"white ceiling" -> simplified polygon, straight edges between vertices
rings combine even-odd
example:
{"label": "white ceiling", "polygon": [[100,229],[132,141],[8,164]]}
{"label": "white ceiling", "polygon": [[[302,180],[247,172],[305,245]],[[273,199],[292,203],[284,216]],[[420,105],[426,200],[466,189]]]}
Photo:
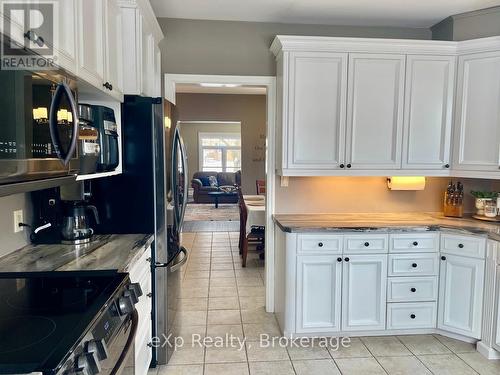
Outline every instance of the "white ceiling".
{"label": "white ceiling", "polygon": [[150,0],[157,17],[196,19],[291,23],[337,25],[397,26],[405,27],[429,27],[448,16],[474,10],[500,5],[500,0]]}
{"label": "white ceiling", "polygon": [[192,93],[215,94],[227,94],[250,95],[266,95],[266,88],[258,86],[247,86],[225,87],[204,87],[200,85],[196,84],[186,84],[176,83],[176,93]]}

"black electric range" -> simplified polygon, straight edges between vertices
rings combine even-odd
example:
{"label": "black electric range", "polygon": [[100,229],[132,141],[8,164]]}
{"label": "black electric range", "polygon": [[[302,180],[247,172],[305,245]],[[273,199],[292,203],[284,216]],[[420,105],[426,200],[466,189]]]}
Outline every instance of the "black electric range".
{"label": "black electric range", "polygon": [[73,374],[78,373],[94,375],[102,371],[99,362],[109,356],[106,345],[110,346],[114,337],[134,310],[135,295],[131,295],[128,275],[111,271],[84,271],[78,272],[8,273],[0,273],[0,374],[41,373],[48,375],[62,373]]}

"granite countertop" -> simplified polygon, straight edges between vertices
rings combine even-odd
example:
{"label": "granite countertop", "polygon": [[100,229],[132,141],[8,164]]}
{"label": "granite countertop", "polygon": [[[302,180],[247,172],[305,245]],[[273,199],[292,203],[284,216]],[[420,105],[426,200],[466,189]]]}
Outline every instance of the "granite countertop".
{"label": "granite countertop", "polygon": [[500,223],[489,222],[477,220],[470,217],[460,218],[453,218],[445,217],[440,213],[339,213],[337,214],[278,214],[273,216],[275,222],[284,232],[310,232],[327,231],[331,232],[338,231],[396,231],[435,230],[446,229],[458,231],[465,233],[484,234],[492,239],[500,241]]}
{"label": "granite countertop", "polygon": [[57,244],[28,245],[14,252],[0,258],[0,272],[24,272],[57,271],[102,270],[117,270],[121,272],[128,272],[131,265],[136,262],[153,241],[153,234],[120,234],[118,235],[95,235],[90,243],[78,246],[73,245]]}

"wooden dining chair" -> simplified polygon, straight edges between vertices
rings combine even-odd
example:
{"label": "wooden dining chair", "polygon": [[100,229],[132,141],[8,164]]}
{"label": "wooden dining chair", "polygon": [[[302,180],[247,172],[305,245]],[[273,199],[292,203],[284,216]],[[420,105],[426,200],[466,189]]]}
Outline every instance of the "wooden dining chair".
{"label": "wooden dining chair", "polygon": [[256,185],[257,195],[265,195],[266,193],[266,181],[264,180],[256,180]]}
{"label": "wooden dining chair", "polygon": [[250,244],[257,245],[257,249],[264,251],[265,241],[265,227],[252,227],[250,233],[246,234],[246,227],[248,216],[248,210],[244,200],[241,188],[238,188],[238,202],[240,214],[240,224],[239,247],[239,252],[242,257],[242,267],[246,267],[246,264],[248,252],[248,248]]}

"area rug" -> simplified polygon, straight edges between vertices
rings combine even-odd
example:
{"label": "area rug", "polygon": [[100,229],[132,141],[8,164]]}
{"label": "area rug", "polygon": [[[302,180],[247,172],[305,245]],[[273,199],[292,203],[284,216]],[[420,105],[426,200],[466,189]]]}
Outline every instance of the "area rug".
{"label": "area rug", "polygon": [[218,205],[216,209],[214,204],[203,204],[187,203],[184,221],[239,221],[239,212],[237,204],[226,204],[222,203]]}

